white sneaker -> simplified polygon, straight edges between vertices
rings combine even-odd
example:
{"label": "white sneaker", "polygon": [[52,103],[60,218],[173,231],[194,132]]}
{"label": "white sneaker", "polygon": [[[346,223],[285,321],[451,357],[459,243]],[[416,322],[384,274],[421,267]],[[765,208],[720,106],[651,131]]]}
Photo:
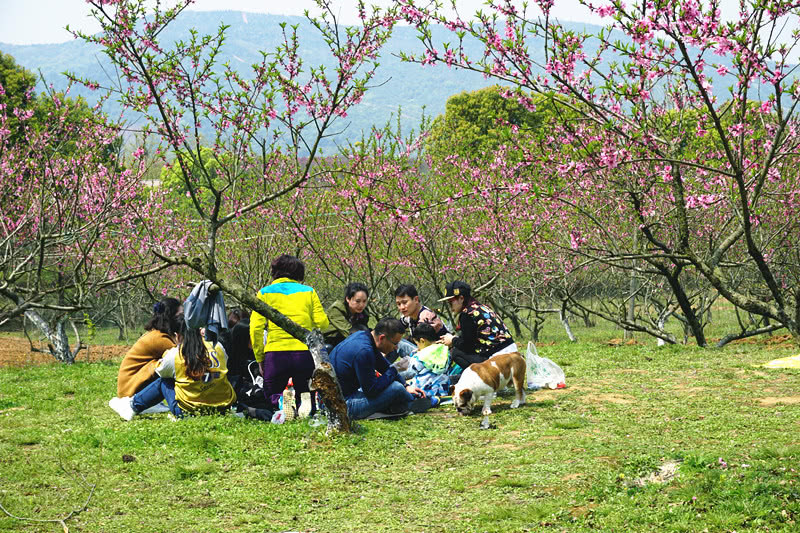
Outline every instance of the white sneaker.
{"label": "white sneaker", "polygon": [[124,398],[114,397],[107,403],[121,418],[129,422],[136,414],[133,409],[132,404],[132,397],[122,397]]}

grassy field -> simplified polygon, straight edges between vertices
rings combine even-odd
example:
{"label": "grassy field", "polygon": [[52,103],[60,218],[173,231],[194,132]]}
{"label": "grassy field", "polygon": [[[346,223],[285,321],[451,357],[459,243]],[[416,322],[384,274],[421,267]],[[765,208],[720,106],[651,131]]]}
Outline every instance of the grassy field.
{"label": "grassy field", "polygon": [[[126,424],[106,405],[113,394],[118,361],[0,369],[0,505],[15,516],[56,520],[87,504],[86,510],[65,521],[70,531],[121,531],[364,532],[387,531],[443,532],[582,531],[798,531],[800,508],[800,370],[765,370],[754,365],[799,352],[792,344],[764,342],[735,344],[721,350],[676,346],[660,347],[640,337],[638,344],[610,346],[607,341],[615,331],[576,330],[581,341],[573,344],[560,341],[540,346],[540,353],[560,363],[567,373],[567,390],[533,392],[524,408],[509,410],[510,394],[497,400],[490,430],[479,430],[480,417],[461,417],[449,406],[398,421],[363,421],[355,434],[331,437],[304,421],[279,426],[229,417],[200,417],[171,422],[163,415],[142,416]],[[61,524],[23,521],[0,515],[0,531],[62,531]]]}

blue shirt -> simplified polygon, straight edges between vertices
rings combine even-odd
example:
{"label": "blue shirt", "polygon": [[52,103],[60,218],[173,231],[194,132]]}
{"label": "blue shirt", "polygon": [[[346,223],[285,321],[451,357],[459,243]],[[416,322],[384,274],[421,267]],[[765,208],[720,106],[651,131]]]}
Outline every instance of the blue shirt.
{"label": "blue shirt", "polygon": [[[377,348],[371,333],[367,331],[357,331],[346,338],[334,348],[330,354],[330,360],[342,390],[343,395],[347,398],[361,388],[365,396],[369,398],[375,397],[388,387],[394,380],[406,386],[395,367],[391,366],[388,361]],[[381,373],[380,377],[376,377],[376,371]]]}

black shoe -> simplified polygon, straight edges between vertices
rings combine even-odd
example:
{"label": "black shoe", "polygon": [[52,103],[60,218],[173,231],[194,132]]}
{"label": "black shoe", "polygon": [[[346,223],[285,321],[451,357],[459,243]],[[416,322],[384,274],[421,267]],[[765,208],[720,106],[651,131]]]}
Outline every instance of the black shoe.
{"label": "black shoe", "polygon": [[413,413],[421,413],[431,408],[432,404],[430,398],[426,397],[420,397],[413,400],[409,406],[409,410]]}
{"label": "black shoe", "polygon": [[397,419],[402,418],[409,414],[409,411],[402,411],[404,412],[394,413],[376,412],[364,418],[364,420],[387,419]]}

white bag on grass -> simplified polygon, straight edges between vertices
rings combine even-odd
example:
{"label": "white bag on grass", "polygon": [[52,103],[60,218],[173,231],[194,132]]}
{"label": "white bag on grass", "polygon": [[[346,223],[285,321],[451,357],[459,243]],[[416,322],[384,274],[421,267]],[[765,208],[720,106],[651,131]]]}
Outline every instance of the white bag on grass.
{"label": "white bag on grass", "polygon": [[556,363],[547,358],[540,357],[534,343],[529,341],[526,354],[527,378],[527,388],[535,390],[546,388],[554,389],[565,387],[565,373]]}

